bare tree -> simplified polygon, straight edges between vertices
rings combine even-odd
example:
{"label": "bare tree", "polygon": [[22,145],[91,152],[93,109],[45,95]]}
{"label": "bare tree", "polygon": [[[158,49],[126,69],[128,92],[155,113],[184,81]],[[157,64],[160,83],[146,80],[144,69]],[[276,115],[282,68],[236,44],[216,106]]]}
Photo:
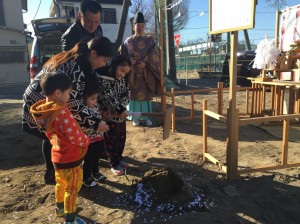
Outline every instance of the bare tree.
{"label": "bare tree", "polygon": [[265,0],[265,1],[268,5],[268,6],[278,9],[276,10],[280,10],[282,7],[287,5],[286,0]]}
{"label": "bare tree", "polygon": [[155,18],[154,1],[146,0],[131,0],[132,5],[131,6],[129,9],[129,15],[132,19],[137,12],[142,12],[144,16],[145,22],[145,28],[147,32],[153,33],[154,29]]}
{"label": "bare tree", "polygon": [[[189,20],[189,14],[188,10],[189,8],[190,0],[187,0],[183,1],[175,7],[174,8],[172,11],[174,20],[173,21],[173,26],[174,32],[181,30],[187,24]],[[173,1],[174,3],[174,0]]]}
{"label": "bare tree", "polygon": [[[146,24],[146,30],[151,33],[154,33],[155,25],[155,2],[157,1],[162,3],[158,5],[165,5],[163,4],[162,4],[164,0],[131,0],[132,5],[131,6],[129,12],[130,17],[133,17],[136,12],[141,11],[144,15],[145,20]],[[171,9],[173,16],[173,26],[174,32],[178,31],[184,27],[188,22],[188,16],[189,18],[188,9],[190,2],[190,0],[184,0],[179,4]],[[172,0],[172,2],[176,2],[178,0]]]}

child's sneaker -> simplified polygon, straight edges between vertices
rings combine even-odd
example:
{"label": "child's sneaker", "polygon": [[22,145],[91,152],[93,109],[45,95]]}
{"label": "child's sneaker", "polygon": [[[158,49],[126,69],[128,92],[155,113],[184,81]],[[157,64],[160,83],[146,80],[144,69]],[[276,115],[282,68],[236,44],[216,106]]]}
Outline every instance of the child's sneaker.
{"label": "child's sneaker", "polygon": [[83,185],[87,187],[93,187],[97,185],[97,182],[94,181],[92,177],[91,177],[87,178],[87,179],[83,181]]}
{"label": "child's sneaker", "polygon": [[130,165],[128,163],[121,160],[119,163],[120,167],[124,169],[128,167]]}
{"label": "child's sneaker", "polygon": [[57,208],[56,207],[55,212],[56,217],[63,217],[64,215],[64,208]]}
{"label": "child's sneaker", "polygon": [[102,175],[104,174],[98,173],[92,173],[92,179],[93,177],[94,181],[99,182],[103,182],[107,179],[106,176]]}
{"label": "child's sneaker", "polygon": [[78,217],[77,217],[73,220],[75,221],[65,221],[64,224],[86,224],[86,222],[82,219]]}
{"label": "child's sneaker", "polygon": [[125,173],[124,169],[120,166],[115,166],[117,167],[112,167],[111,170],[113,174],[117,176],[122,175]]}
{"label": "child's sneaker", "polygon": [[139,126],[139,120],[134,119],[133,122],[133,126]]}

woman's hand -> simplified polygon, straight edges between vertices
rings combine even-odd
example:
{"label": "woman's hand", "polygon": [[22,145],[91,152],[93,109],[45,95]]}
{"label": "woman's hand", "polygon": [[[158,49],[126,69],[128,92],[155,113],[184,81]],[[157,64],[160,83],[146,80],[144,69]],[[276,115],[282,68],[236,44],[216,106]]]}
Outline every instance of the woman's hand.
{"label": "woman's hand", "polygon": [[101,121],[98,126],[97,131],[99,131],[104,132],[109,130],[109,126],[107,125],[105,121]]}

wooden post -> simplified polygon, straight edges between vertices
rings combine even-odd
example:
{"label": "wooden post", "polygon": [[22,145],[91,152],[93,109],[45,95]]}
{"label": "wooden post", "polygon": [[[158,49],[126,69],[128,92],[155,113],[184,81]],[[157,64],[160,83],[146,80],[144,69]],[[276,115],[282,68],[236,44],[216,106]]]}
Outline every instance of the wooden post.
{"label": "wooden post", "polygon": [[276,88],[275,86],[271,86],[271,115],[274,116],[275,116],[275,112],[276,98]]}
{"label": "wooden post", "polygon": [[293,84],[291,87],[290,85],[289,94],[289,103],[288,114],[294,114],[295,112],[295,104],[296,102],[294,97],[295,95],[295,87]]}
{"label": "wooden post", "polygon": [[264,84],[262,87],[262,116],[266,115],[265,114],[265,108],[266,94],[266,87]]}
{"label": "wooden post", "polygon": [[252,97],[251,112],[251,117],[254,117],[254,113],[255,103],[255,95],[254,97],[255,89],[255,83],[252,83]]}
{"label": "wooden post", "polygon": [[166,106],[166,86],[163,87],[162,98],[162,103],[161,101],[162,105],[162,112],[164,113],[165,112],[167,107]]}
{"label": "wooden post", "polygon": [[191,96],[191,118],[194,118],[195,114],[194,113],[194,94],[195,94],[193,90],[192,89]]}
{"label": "wooden post", "polygon": [[218,82],[218,114],[223,115],[223,84],[222,82]]}
{"label": "wooden post", "polygon": [[202,132],[203,138],[203,160],[206,161],[205,153],[207,152],[207,135],[208,129],[207,125],[208,121],[207,116],[205,113],[205,110],[207,110],[207,100],[205,99],[203,99],[203,108],[202,113],[203,113],[202,117],[203,116],[202,126],[203,134]]}
{"label": "wooden post", "polygon": [[258,88],[259,88],[257,97],[258,97],[257,112],[258,116],[261,116],[262,111],[261,113],[262,98],[262,84],[258,84]]}
{"label": "wooden post", "polygon": [[249,91],[247,88],[246,93],[246,114],[249,114]]}
{"label": "wooden post", "polygon": [[278,9],[278,11],[276,11],[276,16],[275,31],[275,46],[279,47],[279,18],[281,13]]}
{"label": "wooden post", "polygon": [[280,88],[280,115],[284,114],[283,113],[283,109],[284,99],[284,91],[285,87],[283,86],[282,86]]}
{"label": "wooden post", "polygon": [[162,13],[162,9],[160,6],[159,13],[159,19],[160,37],[160,75],[161,83],[160,81],[161,86],[160,86],[162,94],[161,97],[161,110],[163,113],[166,109],[165,107],[166,105],[165,99],[166,101],[166,99],[163,93],[165,92],[164,74],[163,56],[163,35],[161,35],[163,32],[163,28]]}
{"label": "wooden post", "polygon": [[172,98],[172,132],[175,132],[175,118],[176,120],[175,111],[175,97],[174,88],[171,88]]}
{"label": "wooden post", "polygon": [[262,79],[266,78],[266,70],[264,69],[261,70],[262,75]]}
{"label": "wooden post", "polygon": [[227,111],[228,118],[227,123],[227,154],[226,158],[227,168],[227,179],[234,179],[238,177],[238,172],[237,168],[238,162],[238,130],[239,126],[238,123],[238,111],[236,108],[236,92],[237,70],[237,55],[238,35],[238,31],[233,31],[235,32],[231,32],[231,36],[230,67],[230,80],[229,103],[229,107]]}
{"label": "wooden post", "polygon": [[283,120],[283,129],[282,146],[282,158],[281,165],[286,165],[287,163],[288,148],[289,132],[290,123],[290,119],[287,119]]}

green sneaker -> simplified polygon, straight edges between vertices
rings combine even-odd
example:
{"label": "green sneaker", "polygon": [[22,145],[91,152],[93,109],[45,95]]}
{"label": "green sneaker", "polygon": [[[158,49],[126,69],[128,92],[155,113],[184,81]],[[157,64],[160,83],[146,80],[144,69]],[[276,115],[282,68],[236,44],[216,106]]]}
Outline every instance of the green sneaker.
{"label": "green sneaker", "polygon": [[86,222],[82,219],[78,217],[77,217],[73,220],[75,221],[65,221],[64,224],[86,224]]}
{"label": "green sneaker", "polygon": [[57,208],[56,207],[55,212],[56,217],[64,217],[64,209],[62,208]]}

